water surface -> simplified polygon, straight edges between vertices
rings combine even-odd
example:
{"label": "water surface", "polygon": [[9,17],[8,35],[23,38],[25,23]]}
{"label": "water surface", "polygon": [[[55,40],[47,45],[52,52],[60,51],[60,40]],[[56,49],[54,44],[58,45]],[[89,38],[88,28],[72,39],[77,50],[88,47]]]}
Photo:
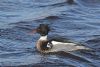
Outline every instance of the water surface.
{"label": "water surface", "polygon": [[[75,0],[73,4],[69,4],[65,1],[67,0],[0,0],[0,66],[23,66],[30,67],[34,66],[35,67],[99,67],[100,65],[100,21],[100,1],[98,0]],[[92,51],[76,51],[72,53],[75,55],[65,54],[50,54],[45,55],[38,52],[35,46],[35,44],[39,36],[38,34],[30,35],[29,33],[32,29],[37,27],[37,26],[42,23],[46,23],[50,25],[52,29],[54,30],[49,33],[49,36],[53,36],[54,35],[67,38],[75,42],[81,43],[85,46],[90,48],[94,50]]]}

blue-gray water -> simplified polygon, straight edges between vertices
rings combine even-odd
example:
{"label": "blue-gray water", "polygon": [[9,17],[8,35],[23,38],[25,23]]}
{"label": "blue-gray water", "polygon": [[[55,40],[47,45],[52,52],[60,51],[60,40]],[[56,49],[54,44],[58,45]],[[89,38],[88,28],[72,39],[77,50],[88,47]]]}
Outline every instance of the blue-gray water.
{"label": "blue-gray water", "polygon": [[[38,67],[100,67],[100,0],[75,0],[75,3],[71,4],[69,4],[65,1],[67,0],[0,0],[0,66],[4,67],[5,66],[15,66]],[[71,55],[73,56],[68,55],[62,56],[64,55],[57,54],[43,55],[36,51],[35,44],[39,36],[38,34],[30,35],[30,31],[34,28],[36,28],[40,23],[45,23],[50,24],[51,28],[54,30],[49,33],[49,36],[54,35],[67,38],[68,39],[72,40],[72,41],[81,43],[85,46],[89,47],[90,48],[94,50],[92,51],[77,51],[73,52],[73,53],[82,57],[78,58],[78,56]]]}

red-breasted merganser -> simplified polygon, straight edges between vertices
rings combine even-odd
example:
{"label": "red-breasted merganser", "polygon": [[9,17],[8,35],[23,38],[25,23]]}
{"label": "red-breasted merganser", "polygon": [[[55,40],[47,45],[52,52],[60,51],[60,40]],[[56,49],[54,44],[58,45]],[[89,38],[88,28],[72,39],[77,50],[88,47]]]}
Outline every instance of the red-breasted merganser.
{"label": "red-breasted merganser", "polygon": [[50,30],[50,28],[48,24],[40,24],[37,28],[33,30],[33,32],[37,32],[39,35],[40,33],[40,37],[38,41],[37,42],[36,47],[38,51],[45,53],[53,52],[57,52],[61,51],[68,52],[78,50],[85,49],[83,50],[88,50],[90,49],[84,46],[80,45],[79,45],[75,43],[71,42],[61,42],[54,39],[48,40],[47,36]]}

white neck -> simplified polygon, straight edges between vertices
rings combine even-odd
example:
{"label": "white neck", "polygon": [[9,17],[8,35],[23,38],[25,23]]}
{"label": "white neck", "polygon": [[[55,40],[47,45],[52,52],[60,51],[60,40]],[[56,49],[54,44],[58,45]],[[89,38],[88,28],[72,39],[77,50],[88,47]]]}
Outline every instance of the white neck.
{"label": "white neck", "polygon": [[47,35],[45,36],[41,36],[39,40],[47,40]]}

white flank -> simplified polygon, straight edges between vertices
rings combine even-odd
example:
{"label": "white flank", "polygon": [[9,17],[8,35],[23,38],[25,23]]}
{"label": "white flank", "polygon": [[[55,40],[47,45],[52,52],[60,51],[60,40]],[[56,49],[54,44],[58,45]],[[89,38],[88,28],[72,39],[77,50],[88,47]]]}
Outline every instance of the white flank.
{"label": "white flank", "polygon": [[39,40],[47,40],[47,35],[45,36],[41,36]]}
{"label": "white flank", "polygon": [[61,44],[71,45],[75,46],[77,44],[73,43],[66,43],[54,41],[52,41],[53,46],[54,45]]}
{"label": "white flank", "polygon": [[66,43],[54,41],[52,41],[53,47],[53,51],[66,51],[64,52],[69,51],[73,51],[82,49],[86,50],[90,50],[90,48],[84,46],[80,46],[75,43]]}

